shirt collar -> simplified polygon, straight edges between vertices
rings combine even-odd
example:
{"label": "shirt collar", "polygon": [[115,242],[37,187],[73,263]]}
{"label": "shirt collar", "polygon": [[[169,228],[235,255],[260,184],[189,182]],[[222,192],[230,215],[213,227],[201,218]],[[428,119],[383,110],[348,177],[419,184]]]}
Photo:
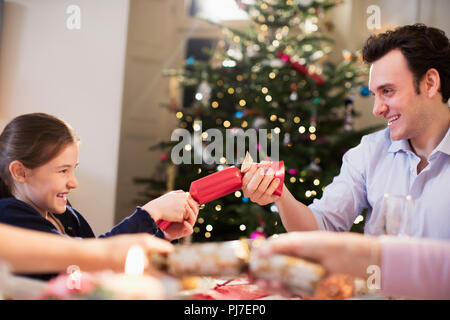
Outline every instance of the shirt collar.
{"label": "shirt collar", "polygon": [[446,134],[442,140],[436,148],[436,151],[439,151],[448,155],[450,155],[450,126]]}
{"label": "shirt collar", "polygon": [[406,152],[407,151],[412,151],[410,146],[408,140],[391,140],[391,144],[388,150],[388,152],[393,152],[393,153],[397,152],[401,150]]}
{"label": "shirt collar", "polygon": [[[412,150],[408,141],[409,140],[397,140],[395,141],[391,140],[391,144],[389,148],[388,152],[397,152],[401,150],[406,152],[407,151],[412,151]],[[439,151],[446,154],[450,155],[450,129],[449,127],[446,134],[439,144],[436,148],[435,151]]]}

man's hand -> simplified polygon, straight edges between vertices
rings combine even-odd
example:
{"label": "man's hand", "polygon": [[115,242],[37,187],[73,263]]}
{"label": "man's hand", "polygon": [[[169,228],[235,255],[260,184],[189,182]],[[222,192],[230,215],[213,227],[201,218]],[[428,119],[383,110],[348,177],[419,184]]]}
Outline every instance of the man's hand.
{"label": "man's hand", "polygon": [[252,164],[250,168],[244,175],[242,182],[243,187],[242,188],[245,197],[250,198],[251,201],[256,203],[262,206],[273,202],[279,199],[279,197],[272,195],[278,186],[281,182],[279,178],[274,179],[275,172],[271,168],[265,173],[264,168],[260,168],[257,164]]}

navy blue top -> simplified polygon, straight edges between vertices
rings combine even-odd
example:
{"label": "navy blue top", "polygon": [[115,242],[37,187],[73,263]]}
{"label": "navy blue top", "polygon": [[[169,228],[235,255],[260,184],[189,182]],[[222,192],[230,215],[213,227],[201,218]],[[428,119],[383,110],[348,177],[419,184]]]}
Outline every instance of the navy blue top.
{"label": "navy blue top", "polygon": [[[15,198],[5,198],[0,200],[0,222],[18,227],[62,235],[53,224],[40,215],[36,210],[26,203]],[[163,238],[163,232],[147,212],[139,207],[137,207],[136,211],[109,231],[99,236],[100,238],[129,233],[148,233]],[[62,214],[53,214],[62,224],[67,235],[71,237],[88,238],[96,238],[89,224],[79,212],[67,204],[66,211]],[[48,280],[56,276],[56,274],[41,274],[29,276],[31,277],[43,280]]]}

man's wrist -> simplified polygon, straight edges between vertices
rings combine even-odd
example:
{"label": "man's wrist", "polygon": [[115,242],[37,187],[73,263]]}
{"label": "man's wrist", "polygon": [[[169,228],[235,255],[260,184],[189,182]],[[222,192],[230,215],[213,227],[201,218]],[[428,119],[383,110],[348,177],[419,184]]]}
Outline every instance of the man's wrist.
{"label": "man's wrist", "polygon": [[281,190],[283,190],[280,196],[276,198],[276,201],[275,199],[274,204],[278,206],[279,205],[283,202],[284,202],[287,196],[288,191],[289,192],[286,187],[286,185],[283,185],[283,189]]}

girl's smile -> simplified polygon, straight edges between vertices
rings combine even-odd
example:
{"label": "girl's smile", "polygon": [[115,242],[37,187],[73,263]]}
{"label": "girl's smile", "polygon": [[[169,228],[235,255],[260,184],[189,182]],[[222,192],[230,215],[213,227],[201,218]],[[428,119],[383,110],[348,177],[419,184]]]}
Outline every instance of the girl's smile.
{"label": "girl's smile", "polygon": [[74,171],[78,163],[78,154],[79,150],[78,143],[71,143],[64,148],[59,154],[47,163],[34,169],[25,168],[25,182],[16,184],[16,198],[27,203],[39,212],[42,216],[46,217],[48,213],[62,214],[66,211],[67,197],[71,189],[75,189],[78,185]]}

